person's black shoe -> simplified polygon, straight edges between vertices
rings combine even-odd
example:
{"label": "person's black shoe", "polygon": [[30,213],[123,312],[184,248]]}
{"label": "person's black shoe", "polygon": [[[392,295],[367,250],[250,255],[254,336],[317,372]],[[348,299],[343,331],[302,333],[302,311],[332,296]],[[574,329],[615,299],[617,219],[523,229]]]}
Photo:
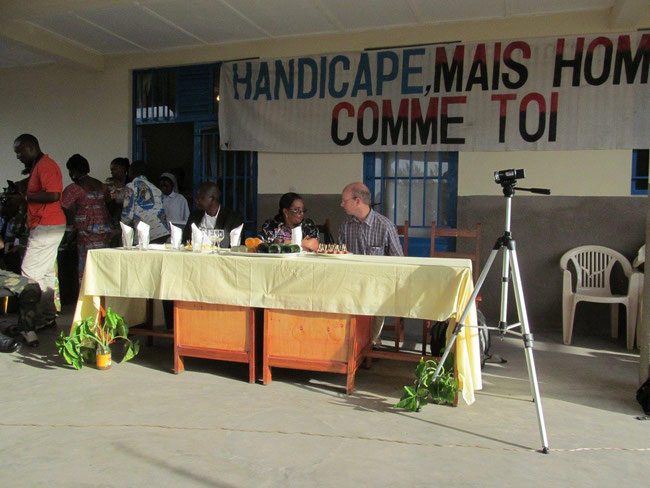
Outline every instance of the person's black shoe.
{"label": "person's black shoe", "polygon": [[12,338],[0,334],[0,352],[5,352],[10,353],[14,352],[19,349],[20,343]]}

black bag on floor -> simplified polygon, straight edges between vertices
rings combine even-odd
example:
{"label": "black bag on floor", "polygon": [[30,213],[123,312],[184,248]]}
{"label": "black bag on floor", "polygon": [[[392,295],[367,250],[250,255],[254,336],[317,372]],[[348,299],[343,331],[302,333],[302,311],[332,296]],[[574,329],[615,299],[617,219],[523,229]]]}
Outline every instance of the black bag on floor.
{"label": "black bag on floor", "polygon": [[649,377],[637,391],[636,396],[637,401],[639,402],[643,410],[646,415],[650,415],[650,377]]}
{"label": "black bag on floor", "polygon": [[431,336],[430,346],[432,356],[437,357],[441,357],[446,345],[446,332],[449,321],[439,322],[441,321],[436,321],[432,323],[430,332]]}
{"label": "black bag on floor", "polygon": [[[433,357],[434,356],[441,356],[446,346],[446,333],[449,321],[443,322],[433,322],[431,330],[431,340],[430,344]],[[489,330],[483,327],[487,325],[485,317],[481,311],[477,309],[477,323],[481,328],[478,329],[480,354],[481,370],[484,367],[486,360],[491,356],[489,352],[491,341],[489,333]]]}
{"label": "black bag on floor", "polygon": [[490,351],[491,344],[490,331],[484,327],[488,326],[487,325],[486,318],[480,310],[477,310],[477,323],[480,328],[478,329],[479,335],[480,359],[481,365],[481,369],[483,369],[485,365],[486,360],[491,357]]}

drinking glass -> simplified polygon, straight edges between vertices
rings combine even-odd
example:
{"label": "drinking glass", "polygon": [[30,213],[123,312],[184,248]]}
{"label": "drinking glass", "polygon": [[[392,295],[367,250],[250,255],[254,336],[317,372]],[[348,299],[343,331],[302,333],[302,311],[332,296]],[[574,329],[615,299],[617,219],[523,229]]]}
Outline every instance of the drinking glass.
{"label": "drinking glass", "polygon": [[123,247],[128,250],[132,249],[133,245],[134,237],[134,233],[133,231],[126,233],[123,232],[122,237],[122,239]]}
{"label": "drinking glass", "polygon": [[220,243],[224,240],[225,236],[225,230],[223,229],[214,229],[215,234],[215,238],[217,245],[217,246],[220,250]]}
{"label": "drinking glass", "polygon": [[206,236],[209,240],[209,230],[208,228],[204,226],[200,226],[199,229],[201,233],[201,239],[199,245],[199,251],[203,251],[203,244],[205,241]]}
{"label": "drinking glass", "polygon": [[212,248],[211,252],[212,254],[216,253],[215,244],[218,240],[218,238],[217,234],[218,230],[216,229],[206,229],[206,233],[212,245]]}

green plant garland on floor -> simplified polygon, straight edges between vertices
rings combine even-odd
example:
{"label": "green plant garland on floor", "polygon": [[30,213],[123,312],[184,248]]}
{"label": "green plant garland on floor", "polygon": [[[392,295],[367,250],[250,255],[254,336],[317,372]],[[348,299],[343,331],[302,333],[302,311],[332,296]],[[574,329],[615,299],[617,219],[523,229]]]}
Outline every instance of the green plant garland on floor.
{"label": "green plant garland on floor", "polygon": [[413,386],[404,386],[404,391],[400,401],[393,407],[413,411],[420,411],[421,407],[429,403],[443,404],[448,403],[453,403],[458,389],[458,384],[453,374],[453,355],[449,354],[441,370],[439,378],[434,382],[433,379],[438,363],[435,359],[424,360],[422,357],[415,371],[415,378]]}

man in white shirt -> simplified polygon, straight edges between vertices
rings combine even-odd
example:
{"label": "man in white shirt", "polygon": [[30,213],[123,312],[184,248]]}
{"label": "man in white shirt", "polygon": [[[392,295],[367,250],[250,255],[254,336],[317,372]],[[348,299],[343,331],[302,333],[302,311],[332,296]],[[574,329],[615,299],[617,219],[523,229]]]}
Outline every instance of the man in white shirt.
{"label": "man in white shirt", "polygon": [[223,229],[225,236],[220,246],[226,248],[230,247],[230,232],[235,228],[241,225],[243,221],[239,215],[228,208],[221,205],[221,193],[218,185],[214,182],[204,182],[199,187],[197,191],[197,206],[200,209],[191,213],[184,230],[183,235],[183,241],[185,242],[191,239],[191,224],[193,223],[198,227],[203,227],[207,229]]}

